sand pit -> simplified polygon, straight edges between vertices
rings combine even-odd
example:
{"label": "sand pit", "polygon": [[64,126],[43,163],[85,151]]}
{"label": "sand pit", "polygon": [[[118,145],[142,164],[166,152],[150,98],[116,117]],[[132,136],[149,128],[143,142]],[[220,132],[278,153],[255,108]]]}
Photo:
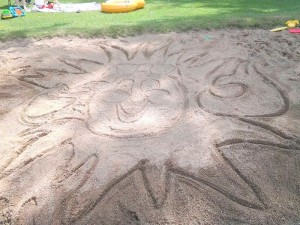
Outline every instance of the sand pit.
{"label": "sand pit", "polygon": [[299,38],[286,33],[272,33],[260,30],[198,31],[182,34],[147,35],[115,39],[58,38],[39,40],[30,39],[1,43],[0,78],[0,224],[51,225],[69,224],[76,225],[131,225],[135,224],[160,225],[224,225],[300,224],[300,47]]}

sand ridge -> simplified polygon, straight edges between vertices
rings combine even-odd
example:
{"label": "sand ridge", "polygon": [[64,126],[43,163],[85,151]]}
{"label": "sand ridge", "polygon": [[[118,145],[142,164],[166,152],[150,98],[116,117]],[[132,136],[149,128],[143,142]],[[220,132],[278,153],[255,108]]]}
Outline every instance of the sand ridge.
{"label": "sand ridge", "polygon": [[0,74],[0,224],[76,224],[80,225],[147,224],[296,224],[300,223],[300,115],[300,56],[298,38],[287,33],[271,33],[261,30],[223,30],[184,33],[154,34],[114,39],[106,38],[85,39],[77,38],[56,38],[40,40],[29,39],[1,43]]}

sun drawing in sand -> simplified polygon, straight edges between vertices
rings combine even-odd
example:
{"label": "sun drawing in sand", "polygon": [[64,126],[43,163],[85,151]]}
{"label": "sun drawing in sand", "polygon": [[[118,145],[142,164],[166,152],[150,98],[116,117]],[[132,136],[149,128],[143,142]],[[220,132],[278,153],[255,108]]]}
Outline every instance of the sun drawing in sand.
{"label": "sun drawing in sand", "polygon": [[[26,224],[156,224],[196,224],[200,221],[217,224],[248,221],[254,215],[262,215],[272,205],[267,194],[256,180],[258,176],[240,165],[253,165],[241,156],[249,151],[258,152],[262,151],[274,154],[285,150],[289,154],[296,154],[300,149],[298,138],[288,134],[270,125],[266,121],[285,114],[289,107],[289,99],[281,88],[260,70],[259,63],[240,57],[215,58],[208,52],[172,39],[161,42],[142,42],[126,48],[123,43],[108,44],[104,42],[98,45],[99,58],[94,61],[80,58],[65,57],[57,60],[67,67],[72,68],[73,72],[60,71],[62,79],[51,87],[45,87],[46,75],[51,73],[55,74],[55,69],[36,68],[34,75],[19,77],[23,81],[41,88],[40,94],[34,97],[24,106],[19,118],[28,128],[19,134],[21,146],[12,158],[8,161],[1,174],[1,183],[17,182],[20,175],[26,177],[14,187],[14,197],[4,195],[2,200],[8,204],[7,209],[14,207],[16,218]],[[100,148],[81,150],[80,139]],[[40,170],[40,180],[31,180],[30,175],[33,170]],[[81,81],[72,82],[72,77],[81,76],[85,78]],[[239,218],[230,217],[230,211],[236,211]],[[81,129],[82,135],[73,136],[77,128]],[[243,152],[236,158],[230,153],[239,151]],[[90,72],[87,64],[99,69]],[[26,185],[29,191],[25,194],[20,191]],[[180,139],[179,144],[173,144],[174,139]],[[48,198],[42,198],[46,191]],[[98,150],[105,146],[105,150]]]}

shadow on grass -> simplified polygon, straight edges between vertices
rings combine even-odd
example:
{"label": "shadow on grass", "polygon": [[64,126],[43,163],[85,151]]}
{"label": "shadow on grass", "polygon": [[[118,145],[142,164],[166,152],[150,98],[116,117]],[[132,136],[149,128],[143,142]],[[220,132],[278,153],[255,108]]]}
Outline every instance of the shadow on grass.
{"label": "shadow on grass", "polygon": [[264,23],[260,23],[256,20],[251,18],[242,18],[235,19],[235,18],[224,20],[224,21],[220,19],[218,20],[211,21],[211,17],[207,16],[196,16],[194,17],[184,17],[169,19],[165,19],[161,21],[150,20],[146,21],[142,21],[137,24],[125,25],[114,25],[106,27],[91,30],[82,28],[68,28],[67,34],[77,35],[83,37],[103,37],[107,36],[115,38],[125,36],[130,36],[139,35],[145,33],[156,33],[179,32],[183,32],[204,30],[219,29],[263,29],[269,30],[274,27],[278,25],[278,21],[284,21],[288,19],[288,17],[277,17],[273,20],[262,17],[261,19],[265,21]]}
{"label": "shadow on grass", "polygon": [[[55,23],[55,24],[49,26],[37,27],[38,28],[29,27],[31,28],[25,27],[22,29],[10,31],[5,30],[5,26],[6,27],[10,26],[8,24],[1,24],[0,26],[0,40],[5,41],[3,40],[19,39],[32,37],[33,38],[41,38],[46,37],[57,36],[59,31],[63,29],[61,28],[69,24],[67,23]],[[1,29],[1,25],[2,25],[2,31]]]}
{"label": "shadow on grass", "polygon": [[268,30],[278,25],[278,21],[284,21],[288,19],[288,17],[278,17],[274,20],[265,18],[260,18],[266,22],[260,24],[257,20],[250,18],[227,19],[225,20],[217,19],[211,22],[211,17],[207,16],[196,16],[194,17],[185,17],[165,19],[160,21],[153,20],[141,21],[137,24],[103,26],[98,28],[84,27],[68,27],[69,23],[56,23],[50,26],[38,27],[39,28],[30,27],[30,29],[24,27],[23,29],[19,30],[8,31],[4,29],[0,30],[0,40],[5,40],[15,38],[29,38],[27,37],[40,38],[58,36],[74,35],[81,37],[102,37],[107,36],[115,38],[122,36],[127,36],[138,35],[144,33],[154,33],[181,32],[196,31],[204,29],[204,30],[229,28],[250,29],[259,28]]}

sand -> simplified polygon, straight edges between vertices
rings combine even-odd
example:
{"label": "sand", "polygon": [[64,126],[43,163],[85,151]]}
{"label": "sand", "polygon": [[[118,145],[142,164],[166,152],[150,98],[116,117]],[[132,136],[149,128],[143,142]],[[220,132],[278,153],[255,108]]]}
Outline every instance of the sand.
{"label": "sand", "polygon": [[276,33],[260,30],[221,30],[183,33],[155,34],[114,39],[106,38],[85,39],[68,37],[38,40],[28,39],[0,43],[0,209],[0,224],[53,225],[67,224],[78,225],[131,225],[135,224],[160,225],[178,224],[195,225],[249,225],[292,225],[300,223],[300,38],[287,32]]}

